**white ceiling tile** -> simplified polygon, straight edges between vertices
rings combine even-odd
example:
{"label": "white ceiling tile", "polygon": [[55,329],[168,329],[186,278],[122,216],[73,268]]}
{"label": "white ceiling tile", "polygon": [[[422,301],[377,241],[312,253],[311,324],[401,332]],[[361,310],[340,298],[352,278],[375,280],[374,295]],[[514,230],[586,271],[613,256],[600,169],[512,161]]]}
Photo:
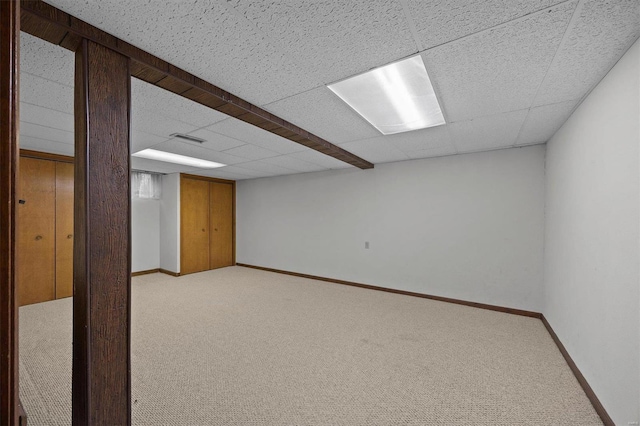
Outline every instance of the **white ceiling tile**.
{"label": "white ceiling tile", "polygon": [[210,171],[204,173],[212,173],[218,171],[222,171],[226,173],[242,176],[244,178],[252,178],[262,176],[263,172],[240,167],[235,165],[232,165],[217,169],[213,169]]}
{"label": "white ceiling tile", "polygon": [[335,0],[317,1],[313,0],[256,2],[251,0],[231,0],[230,4],[272,40],[277,40],[305,69],[318,74],[324,84],[332,82],[409,55],[417,52],[408,23],[400,2],[396,0],[353,0],[349,1]]}
{"label": "white ceiling tile", "polygon": [[384,138],[374,138],[363,140],[350,142],[340,145],[340,147],[374,164],[387,162],[400,161],[408,159],[407,155],[405,154]]}
{"label": "white ceiling tile", "polygon": [[442,147],[452,147],[452,143],[449,128],[445,125],[424,129],[379,137],[375,139],[382,139],[391,144],[403,152],[408,153],[412,151],[434,149],[438,149]]}
{"label": "white ceiling tile", "polygon": [[427,158],[443,156],[456,154],[456,149],[452,146],[448,146],[445,145],[441,146],[436,146],[431,148],[420,150],[407,152],[406,154],[409,158],[414,159]]}
{"label": "white ceiling tile", "polygon": [[24,149],[70,156],[74,156],[74,145],[72,144],[56,142],[50,140],[33,137],[21,134],[19,140],[20,149]]}
{"label": "white ceiling tile", "polygon": [[576,2],[568,2],[552,8],[546,13],[538,13],[517,21],[426,51],[423,55],[426,66],[449,122],[460,121],[484,115],[489,115],[531,107],[536,92],[550,64],[575,8]]}
{"label": "white ceiling tile", "polygon": [[439,1],[408,0],[407,3],[419,37],[424,49],[439,45],[515,19],[540,10],[561,2],[561,0],[473,0]]}
{"label": "white ceiling tile", "polygon": [[337,169],[353,167],[353,166],[349,164],[339,160],[332,157],[311,149],[307,149],[306,151],[290,154],[288,156],[295,158],[321,166],[330,169]]}
{"label": "white ceiling tile", "polygon": [[[188,71],[193,74],[253,103],[260,105],[318,86],[319,82],[270,41],[252,24],[238,14],[231,12],[223,2],[189,0],[175,1],[131,2],[124,8],[121,0],[102,0],[98,3],[91,0],[51,0],[51,4]],[[278,79],[272,79],[266,84],[264,75],[277,75]]]}
{"label": "white ceiling tile", "polygon": [[214,150],[221,151],[244,145],[246,142],[242,141],[217,133],[210,131],[206,129],[199,129],[188,134],[206,140],[202,144],[205,148]]}
{"label": "white ceiling tile", "polygon": [[255,145],[247,144],[242,146],[234,148],[224,151],[225,153],[236,156],[244,158],[248,160],[258,160],[262,159],[277,156],[281,154],[263,148]]}
{"label": "white ceiling tile", "polygon": [[259,176],[268,176],[290,174],[299,173],[298,171],[282,167],[264,162],[260,161],[253,161],[251,162],[243,163],[236,166],[238,169],[247,170],[259,173]]}
{"label": "white ceiling tile", "polygon": [[203,105],[164,89],[140,80],[132,78],[132,110],[144,109],[155,115],[163,116],[199,127],[205,127],[214,123],[227,119],[229,116]]}
{"label": "white ceiling tile", "polygon": [[640,8],[638,0],[585,0],[578,12],[567,34],[565,41],[545,79],[534,104],[535,106],[579,99],[601,80],[608,71],[640,35]]}
{"label": "white ceiling tile", "polygon": [[262,160],[262,162],[271,164],[300,172],[310,172],[314,171],[327,170],[326,168],[321,166],[298,159],[287,155],[277,157],[269,158]]}
{"label": "white ceiling tile", "polygon": [[258,146],[274,151],[281,154],[286,154],[303,151],[309,149],[302,145],[237,119],[231,118],[208,127],[207,130]]}
{"label": "white ceiling tile", "polygon": [[520,130],[527,114],[528,110],[521,110],[513,112],[478,118],[473,120],[458,122],[450,124],[451,134],[458,152],[470,152],[493,149],[511,146],[515,144]]}
{"label": "white ceiling tile", "polygon": [[326,87],[324,86],[266,105],[265,108],[274,114],[293,123],[298,126],[334,144],[338,144],[361,139],[369,138],[381,135],[377,130]]}
{"label": "white ceiling tile", "polygon": [[569,117],[578,101],[570,101],[556,104],[542,106],[533,108],[529,111],[517,141],[517,145],[524,145],[547,142]]}
{"label": "white ceiling tile", "polygon": [[206,160],[217,162],[228,165],[246,162],[247,159],[224,152],[219,152],[207,149],[196,143],[183,142],[177,139],[173,139],[154,146],[153,149],[169,152],[182,155],[189,156]]}
{"label": "white ceiling tile", "polygon": [[[121,0],[48,0],[52,4],[253,103],[261,106],[293,123],[374,163],[494,149],[548,138],[566,118],[573,107],[556,101],[579,100],[606,72],[639,33],[637,0],[512,0],[427,1],[411,0],[325,0],[269,1],[233,0],[205,1],[197,0],[134,2],[124,9]],[[194,171],[231,180],[353,166],[155,87],[134,79],[132,83],[132,149],[152,147],[230,165],[220,169]],[[427,50],[422,54],[449,124],[441,127],[383,137],[323,85],[414,54],[419,46]],[[73,152],[70,115],[73,111],[73,53],[24,34],[22,44],[21,101],[23,105],[23,142],[37,149]],[[185,171],[192,168],[135,158],[158,172]],[[201,145],[167,138],[173,132],[190,133],[208,141]],[[68,114],[48,113],[48,109]]]}
{"label": "white ceiling tile", "polygon": [[60,143],[66,143],[73,146],[75,142],[74,137],[74,133],[66,131],[43,126],[36,124],[24,122],[20,122],[20,136],[28,136]]}
{"label": "white ceiling tile", "polygon": [[48,79],[70,87],[74,87],[75,57],[74,53],[66,49],[33,36],[25,32],[21,32],[20,37],[20,66],[22,71]]}
{"label": "white ceiling tile", "polygon": [[25,72],[21,72],[20,77],[20,101],[74,115],[74,91],[73,87],[68,86],[32,75]]}
{"label": "white ceiling tile", "polygon": [[200,170],[200,169],[172,163],[159,161],[136,157],[131,157],[131,167],[133,170],[154,172],[161,173],[176,173],[180,172],[189,173]]}
{"label": "white ceiling tile", "polygon": [[204,176],[235,181],[240,180],[249,179],[252,177],[245,175],[225,171],[225,168],[216,168],[218,169],[213,169],[203,172],[192,173],[200,176]]}
{"label": "white ceiling tile", "polygon": [[131,130],[131,151],[134,152],[140,151],[144,149],[149,148],[166,141],[170,139],[134,130]]}
{"label": "white ceiling tile", "polygon": [[139,108],[131,108],[131,126],[134,130],[158,136],[165,138],[169,138],[172,133],[187,133],[196,130],[196,126],[180,121],[156,114],[152,111]]}
{"label": "white ceiling tile", "polygon": [[70,132],[74,132],[74,118],[73,114],[69,114],[51,109],[42,107],[24,102],[20,102],[20,118],[21,122],[33,123],[60,130],[64,130]]}

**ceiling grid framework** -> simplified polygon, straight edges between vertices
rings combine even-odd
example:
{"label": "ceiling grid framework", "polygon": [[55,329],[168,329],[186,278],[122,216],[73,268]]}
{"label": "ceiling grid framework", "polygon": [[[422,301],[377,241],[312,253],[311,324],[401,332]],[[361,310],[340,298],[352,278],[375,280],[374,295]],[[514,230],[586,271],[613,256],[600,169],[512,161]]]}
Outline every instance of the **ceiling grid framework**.
{"label": "ceiling grid framework", "polygon": [[[52,5],[228,91],[368,161],[380,163],[545,143],[640,35],[640,11],[636,0],[515,0],[506,4],[499,0],[436,2],[413,0],[340,1],[284,0],[256,1],[244,0],[131,2],[124,9],[120,0],[49,0]],[[235,180],[352,167],[343,162],[134,78],[132,82],[132,152],[152,148],[229,164],[219,169],[205,170],[137,158],[131,159],[134,168],[166,173],[181,171]],[[415,54],[421,54],[447,120],[447,125],[389,136],[383,136],[326,88],[330,83]],[[21,52],[21,147],[69,155],[73,153],[73,53],[23,33]],[[169,136],[177,131],[206,139],[203,144],[181,141]]]}

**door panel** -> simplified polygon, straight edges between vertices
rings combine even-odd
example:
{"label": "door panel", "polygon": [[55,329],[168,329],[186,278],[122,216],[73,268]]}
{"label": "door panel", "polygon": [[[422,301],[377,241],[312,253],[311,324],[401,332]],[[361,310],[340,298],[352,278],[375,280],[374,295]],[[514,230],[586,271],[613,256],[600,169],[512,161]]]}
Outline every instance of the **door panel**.
{"label": "door panel", "polygon": [[210,268],[212,269],[229,266],[233,264],[233,184],[210,182],[210,215],[211,221],[210,230]]}
{"label": "door panel", "polygon": [[19,198],[26,201],[18,207],[18,292],[19,306],[51,300],[55,299],[55,181],[56,173],[55,162],[21,157],[20,162],[19,191]]}
{"label": "door panel", "polygon": [[57,162],[56,165],[56,280],[55,282],[56,298],[69,297],[73,295],[73,239],[74,225],[73,221],[74,213],[74,169],[73,164]]}
{"label": "door panel", "polygon": [[180,209],[181,215],[181,268],[180,273],[185,274],[208,270],[209,264],[209,182],[202,180],[183,178],[181,180],[181,205]]}

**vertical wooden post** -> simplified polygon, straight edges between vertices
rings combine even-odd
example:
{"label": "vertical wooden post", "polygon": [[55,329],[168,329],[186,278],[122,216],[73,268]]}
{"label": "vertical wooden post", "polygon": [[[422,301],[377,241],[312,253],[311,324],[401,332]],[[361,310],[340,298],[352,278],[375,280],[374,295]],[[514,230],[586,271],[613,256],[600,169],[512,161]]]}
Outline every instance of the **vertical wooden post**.
{"label": "vertical wooden post", "polygon": [[0,425],[17,425],[19,420],[18,405],[19,401],[18,386],[18,321],[16,266],[16,207],[17,197],[16,193],[18,157],[19,111],[19,58],[20,4],[18,0],[0,1]]}
{"label": "vertical wooden post", "polygon": [[130,340],[130,167],[129,137],[130,133],[130,66],[128,58],[108,48],[88,40],[83,40],[76,53],[75,90],[75,208],[73,334],[72,420],[74,425],[129,425],[131,421]]}

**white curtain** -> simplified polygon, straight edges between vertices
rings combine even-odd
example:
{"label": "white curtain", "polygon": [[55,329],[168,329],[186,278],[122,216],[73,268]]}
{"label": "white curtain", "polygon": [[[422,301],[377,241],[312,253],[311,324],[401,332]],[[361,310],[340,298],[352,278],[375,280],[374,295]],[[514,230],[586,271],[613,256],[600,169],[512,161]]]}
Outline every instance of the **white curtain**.
{"label": "white curtain", "polygon": [[131,185],[132,197],[136,198],[155,199],[160,199],[161,195],[161,175],[143,172],[131,171],[131,178],[132,180]]}

